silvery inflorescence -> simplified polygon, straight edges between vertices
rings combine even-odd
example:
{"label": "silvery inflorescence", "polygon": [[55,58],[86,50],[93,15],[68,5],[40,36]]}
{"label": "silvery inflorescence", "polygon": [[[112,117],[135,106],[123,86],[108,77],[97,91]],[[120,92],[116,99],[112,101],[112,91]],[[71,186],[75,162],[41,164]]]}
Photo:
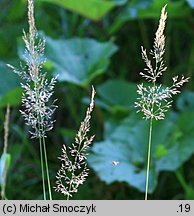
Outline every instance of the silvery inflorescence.
{"label": "silvery inflorescence", "polygon": [[138,98],[138,102],[135,102],[135,106],[138,110],[138,112],[142,112],[145,116],[142,118],[149,119],[154,119],[159,120],[164,119],[166,111],[171,107],[172,103],[172,96],[180,92],[180,87],[185,83],[189,81],[189,78],[186,78],[182,75],[181,79],[177,76],[172,78],[173,82],[171,87],[165,87],[161,85],[156,85],[156,81],[167,69],[164,63],[163,57],[165,52],[165,39],[164,32],[167,18],[166,5],[162,10],[158,28],[155,35],[153,50],[151,50],[150,54],[152,57],[154,64],[152,62],[148,57],[146,50],[142,46],[142,58],[146,65],[144,72],[140,72],[140,75],[148,81],[152,83],[152,85],[144,85],[143,83],[136,86],[138,87],[137,93],[141,96]]}
{"label": "silvery inflorescence", "polygon": [[88,137],[87,135],[90,130],[90,124],[91,114],[93,110],[94,106],[94,99],[95,91],[93,87],[92,89],[92,93],[90,105],[87,110],[85,119],[81,123],[80,127],[77,133],[75,138],[75,142],[70,146],[66,148],[65,144],[62,149],[62,154],[60,158],[59,159],[61,160],[62,164],[60,169],[57,174],[56,179],[57,177],[56,185],[57,185],[55,189],[57,192],[61,192],[63,194],[68,197],[71,197],[73,193],[76,193],[79,185],[84,183],[89,172],[86,161],[87,151],[94,138],[94,136]]}
{"label": "silvery inflorescence", "polygon": [[56,82],[56,78],[52,78],[49,82],[46,77],[46,73],[41,72],[43,66],[45,62],[44,52],[45,48],[45,40],[38,39],[38,33],[35,26],[34,15],[34,8],[33,1],[29,0],[28,9],[29,34],[23,33],[23,40],[25,44],[25,52],[23,56],[25,62],[25,66],[21,66],[21,71],[12,66],[8,65],[13,71],[21,77],[25,81],[21,85],[24,91],[22,98],[22,104],[25,108],[21,113],[24,117],[27,125],[31,126],[33,130],[30,132],[33,138],[37,138],[46,137],[46,132],[53,128],[53,123],[52,116],[56,108],[54,104],[49,105],[49,101],[53,93],[54,87]]}

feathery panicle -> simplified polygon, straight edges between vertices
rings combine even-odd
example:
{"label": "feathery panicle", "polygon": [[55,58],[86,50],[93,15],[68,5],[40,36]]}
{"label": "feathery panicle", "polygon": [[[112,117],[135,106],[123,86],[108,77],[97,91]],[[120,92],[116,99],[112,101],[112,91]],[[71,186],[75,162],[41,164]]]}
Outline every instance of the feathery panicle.
{"label": "feathery panicle", "polygon": [[68,148],[68,152],[66,146],[64,145],[62,149],[62,154],[60,158],[62,165],[56,176],[57,179],[56,184],[57,185],[55,189],[58,192],[60,192],[65,195],[69,200],[69,197],[71,197],[73,193],[76,193],[79,185],[83,184],[87,177],[89,173],[89,169],[87,167],[86,159],[87,155],[87,151],[94,138],[94,136],[88,137],[87,135],[90,130],[90,124],[91,114],[93,110],[94,106],[94,101],[95,91],[93,87],[92,86],[92,91],[91,100],[90,104],[87,110],[85,119],[81,123],[80,127],[77,133],[75,138],[75,142],[69,147]]}
{"label": "feathery panicle", "polygon": [[34,16],[34,1],[32,0],[28,0],[28,17],[29,29],[29,33],[31,40],[34,40],[34,35],[36,34],[36,30]]}
{"label": "feathery panicle", "polygon": [[166,4],[162,9],[160,19],[158,28],[155,35],[154,48],[154,59],[155,57],[157,62],[162,62],[162,57],[165,51],[165,38],[164,33],[166,22],[167,16],[167,12],[165,11],[166,7]]}
{"label": "feathery panicle", "polygon": [[22,99],[22,103],[25,108],[25,111],[20,111],[26,120],[26,124],[32,127],[33,131],[30,131],[32,138],[46,137],[46,132],[52,129],[54,121],[52,120],[52,116],[56,108],[54,104],[49,105],[49,101],[53,93],[54,87],[56,82],[56,78],[52,78],[49,82],[46,77],[46,73],[41,72],[43,65],[46,61],[44,56],[45,40],[38,39],[38,33],[35,26],[34,13],[34,0],[28,0],[28,12],[29,32],[27,35],[25,31],[23,31],[23,40],[25,44],[25,50],[24,57],[26,66],[24,68],[21,64],[21,70],[19,70],[10,65],[8,65],[13,71],[21,77],[25,81],[21,85],[24,91]]}
{"label": "feathery panicle", "polygon": [[52,120],[52,116],[56,108],[54,102],[50,104],[50,99],[54,92],[54,87],[56,82],[56,78],[52,78],[49,82],[46,77],[46,73],[42,73],[42,68],[46,60],[44,56],[45,44],[45,40],[39,39],[39,36],[35,26],[34,11],[34,0],[28,0],[28,15],[29,31],[28,35],[24,30],[23,33],[23,40],[25,44],[25,48],[24,57],[25,64],[24,68],[21,63],[21,71],[12,66],[8,65],[11,69],[23,79],[23,83],[21,83],[21,87],[23,88],[22,105],[26,108],[22,111],[20,111],[23,116],[25,120],[27,125],[31,126],[32,130],[30,133],[32,136],[32,138],[38,138],[40,147],[40,157],[41,167],[43,186],[43,196],[46,201],[46,195],[45,174],[44,167],[46,170],[46,175],[49,193],[49,199],[52,200],[52,196],[50,182],[48,163],[45,138],[46,138],[46,132],[52,130],[54,121]]}
{"label": "feathery panicle", "polygon": [[157,86],[156,81],[167,69],[164,63],[163,56],[165,52],[165,38],[164,33],[166,22],[167,16],[166,7],[165,5],[162,9],[158,28],[155,35],[153,50],[152,49],[150,53],[153,58],[154,62],[154,67],[151,61],[148,57],[146,50],[142,46],[142,58],[146,65],[144,72],[140,72],[141,76],[150,82],[152,82],[152,86],[146,86],[146,87],[142,84],[137,85],[137,92],[140,96],[135,104],[135,107],[138,108],[138,112],[142,112],[145,119],[149,119],[153,118],[157,120],[164,119],[166,111],[171,107],[172,101],[171,99],[173,95],[180,93],[180,87],[185,83],[189,81],[189,78],[185,78],[183,75],[180,79],[178,76],[173,77],[173,83],[171,87],[166,87],[166,88],[161,85]]}
{"label": "feathery panicle", "polygon": [[155,67],[154,69],[151,62],[148,58],[146,50],[142,47],[141,46],[142,52],[142,58],[144,61],[147,67],[147,68],[144,69],[145,73],[141,72],[140,71],[140,75],[150,82],[155,82],[157,78],[161,76],[163,72],[165,72],[167,68],[168,67],[165,67],[163,59],[163,56],[165,52],[165,38],[164,33],[166,22],[167,16],[167,12],[165,11],[166,7],[165,5],[162,10],[158,28],[155,35],[153,50],[152,49],[150,53],[152,57],[153,55],[153,59],[155,59]]}
{"label": "feathery panicle", "polygon": [[150,53],[152,60],[149,59],[146,51],[143,47],[141,48],[142,52],[142,58],[146,65],[144,72],[140,72],[140,75],[146,80],[152,84],[148,85],[141,84],[137,85],[137,93],[139,94],[139,98],[137,98],[138,102],[135,102],[135,107],[139,110],[136,112],[142,112],[145,119],[150,119],[149,136],[148,146],[147,163],[146,175],[145,194],[145,201],[148,197],[149,183],[149,178],[151,155],[152,132],[153,126],[153,119],[157,120],[161,120],[165,118],[165,114],[172,105],[172,96],[180,93],[180,87],[185,83],[189,81],[189,78],[186,78],[182,75],[181,79],[177,76],[172,78],[173,82],[170,87],[165,87],[161,85],[156,85],[157,80],[167,69],[164,63],[163,57],[165,52],[165,37],[164,32],[167,18],[166,5],[162,9],[158,29],[156,31],[153,48]]}

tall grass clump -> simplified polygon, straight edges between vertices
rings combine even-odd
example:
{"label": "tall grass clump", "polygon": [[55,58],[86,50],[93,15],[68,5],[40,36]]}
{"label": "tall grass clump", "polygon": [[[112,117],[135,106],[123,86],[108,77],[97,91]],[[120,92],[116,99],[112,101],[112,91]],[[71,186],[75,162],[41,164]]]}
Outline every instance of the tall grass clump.
{"label": "tall grass clump", "polygon": [[9,126],[10,110],[10,106],[8,105],[7,107],[5,119],[4,126],[4,144],[3,153],[0,159],[0,167],[1,189],[1,198],[2,200],[6,200],[6,186],[7,174],[11,158],[10,154],[7,153],[8,144]]}
{"label": "tall grass clump", "polygon": [[36,138],[39,140],[40,150],[40,155],[41,167],[43,186],[43,193],[44,199],[47,199],[46,190],[45,177],[46,175],[48,189],[49,193],[49,198],[51,201],[52,197],[50,182],[47,154],[45,139],[47,136],[47,132],[53,128],[53,123],[52,116],[56,108],[54,102],[50,102],[50,99],[53,94],[56,81],[56,78],[52,78],[49,82],[46,77],[46,73],[42,73],[42,68],[46,60],[44,56],[45,40],[39,39],[38,33],[36,29],[34,15],[34,0],[28,0],[28,13],[29,33],[23,32],[23,40],[25,44],[25,52],[24,54],[25,66],[21,66],[21,71],[12,66],[8,65],[17,74],[23,79],[23,83],[20,85],[23,89],[22,103],[24,110],[20,111],[25,120],[27,125],[32,127],[30,131],[31,138]]}
{"label": "tall grass clump", "polygon": [[90,130],[90,124],[91,114],[93,110],[94,106],[94,99],[95,91],[93,87],[92,88],[92,92],[90,104],[87,110],[86,115],[84,119],[81,123],[80,127],[75,137],[75,140],[73,144],[67,148],[65,145],[63,145],[62,152],[60,159],[62,163],[61,167],[58,172],[56,176],[57,179],[56,184],[55,190],[64,194],[67,198],[68,201],[71,196],[72,198],[72,194],[77,192],[79,185],[83,184],[87,177],[89,173],[89,169],[88,169],[86,161],[87,157],[87,151],[94,138],[94,136],[92,136],[88,137],[88,133]]}
{"label": "tall grass clump", "polygon": [[172,105],[172,96],[180,93],[180,87],[185,83],[189,81],[189,78],[185,78],[182,74],[182,77],[176,76],[172,78],[172,84],[169,88],[162,85],[157,85],[156,81],[158,80],[167,69],[164,62],[165,44],[165,37],[164,33],[166,22],[167,16],[166,7],[165,5],[162,9],[158,28],[156,32],[154,41],[153,50],[150,51],[150,55],[152,58],[152,60],[149,59],[146,49],[141,48],[142,52],[142,59],[144,60],[146,67],[143,72],[139,72],[141,76],[151,84],[149,85],[140,84],[136,86],[138,88],[137,92],[139,95],[138,101],[135,104],[135,106],[138,110],[138,112],[142,112],[144,116],[143,118],[150,121],[148,147],[146,177],[145,196],[145,200],[147,200],[149,185],[149,176],[151,153],[152,134],[153,124],[153,120],[161,120],[165,118],[165,114]]}

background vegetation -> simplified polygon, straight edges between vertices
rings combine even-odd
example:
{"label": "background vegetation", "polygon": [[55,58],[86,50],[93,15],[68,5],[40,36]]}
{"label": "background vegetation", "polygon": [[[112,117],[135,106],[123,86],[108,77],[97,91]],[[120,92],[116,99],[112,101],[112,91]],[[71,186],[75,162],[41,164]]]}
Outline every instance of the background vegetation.
{"label": "background vegetation", "polygon": [[[194,18],[193,14],[194,2],[190,0],[175,0],[171,1],[161,0],[65,0],[35,0],[35,7],[36,27],[46,39],[46,56],[48,60],[44,69],[48,72],[50,77],[59,74],[54,96],[57,100],[58,109],[55,114],[56,121],[54,130],[49,133],[47,144],[52,185],[55,186],[55,175],[60,166],[60,161],[56,158],[61,155],[62,144],[71,144],[85,112],[88,103],[92,84],[96,89],[96,107],[93,115],[91,132],[96,135],[88,160],[91,171],[86,183],[80,189],[73,199],[143,199],[144,197],[146,159],[148,135],[148,123],[135,113],[134,102],[137,96],[136,91],[136,84],[142,80],[138,73],[144,69],[144,63],[141,58],[141,44],[149,50],[152,46],[154,35],[158,24],[161,8],[167,3],[168,18],[166,33],[167,42],[165,59],[168,70],[160,81],[165,85],[171,85],[171,77],[177,74],[191,76],[190,83],[185,86],[182,94],[176,97],[172,109],[165,120],[155,123],[152,154],[153,158],[151,168],[150,199],[194,199],[194,87],[193,83],[194,67]],[[21,39],[23,28],[27,30],[27,0],[0,0],[0,138],[0,148],[3,152],[3,138],[4,130],[3,125],[7,103],[11,106],[9,143],[8,151],[11,155],[11,163],[8,175],[6,192],[8,199],[42,199],[42,193],[41,172],[39,164],[39,147],[35,140],[30,140],[28,130],[19,112],[21,101],[21,95],[20,80],[11,70],[6,67],[6,63],[18,65],[22,59],[24,45]],[[54,199],[63,199],[63,195],[53,192]],[[112,165],[112,161],[121,162],[116,166]]]}

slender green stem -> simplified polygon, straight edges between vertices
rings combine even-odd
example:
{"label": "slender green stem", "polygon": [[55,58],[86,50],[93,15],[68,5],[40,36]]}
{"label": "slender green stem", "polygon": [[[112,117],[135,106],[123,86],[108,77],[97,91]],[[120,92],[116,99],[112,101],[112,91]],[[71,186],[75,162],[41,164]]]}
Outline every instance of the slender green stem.
{"label": "slender green stem", "polygon": [[153,118],[151,118],[150,121],[149,136],[148,151],[147,164],[146,179],[146,189],[145,196],[145,200],[147,200],[148,193],[149,183],[149,176],[150,166],[151,152],[151,148],[152,134],[152,130]]}
{"label": "slender green stem", "polygon": [[43,156],[42,141],[40,136],[39,139],[40,151],[41,165],[42,178],[43,186],[43,192],[44,200],[46,200],[46,196],[45,183],[44,168],[43,160]]}
{"label": "slender green stem", "polygon": [[185,194],[185,199],[189,200],[193,200],[194,198],[194,190],[192,186],[187,182],[186,181],[184,176],[181,170],[177,170],[175,173],[176,176],[180,184],[184,190]]}
{"label": "slender green stem", "polygon": [[67,200],[69,200],[69,193],[67,196]]}
{"label": "slender green stem", "polygon": [[177,170],[175,173],[176,176],[179,182],[185,191],[187,191],[188,187],[188,185],[185,180],[183,175],[180,170]]}
{"label": "slender green stem", "polygon": [[49,193],[49,199],[52,200],[52,196],[51,187],[49,173],[48,162],[47,157],[46,146],[45,139],[43,136],[43,142],[44,154],[45,160],[46,172],[48,185]]}
{"label": "slender green stem", "polygon": [[[69,190],[68,191],[72,190],[71,189],[72,183],[72,180],[69,186]],[[70,197],[70,196],[68,193],[67,198],[68,201]],[[74,175],[74,174],[73,173],[73,175]]]}
{"label": "slender green stem", "polygon": [[[41,127],[40,124],[38,124],[39,138],[40,151],[41,167],[42,178],[43,186],[43,196],[45,201],[46,199],[46,195],[45,180],[44,168],[43,153],[43,146],[42,139],[40,131],[41,131]],[[39,97],[39,93],[37,87],[37,81],[34,82],[34,87],[36,94],[36,99],[38,100]],[[39,123],[40,122],[41,116],[38,113],[37,117]]]}

